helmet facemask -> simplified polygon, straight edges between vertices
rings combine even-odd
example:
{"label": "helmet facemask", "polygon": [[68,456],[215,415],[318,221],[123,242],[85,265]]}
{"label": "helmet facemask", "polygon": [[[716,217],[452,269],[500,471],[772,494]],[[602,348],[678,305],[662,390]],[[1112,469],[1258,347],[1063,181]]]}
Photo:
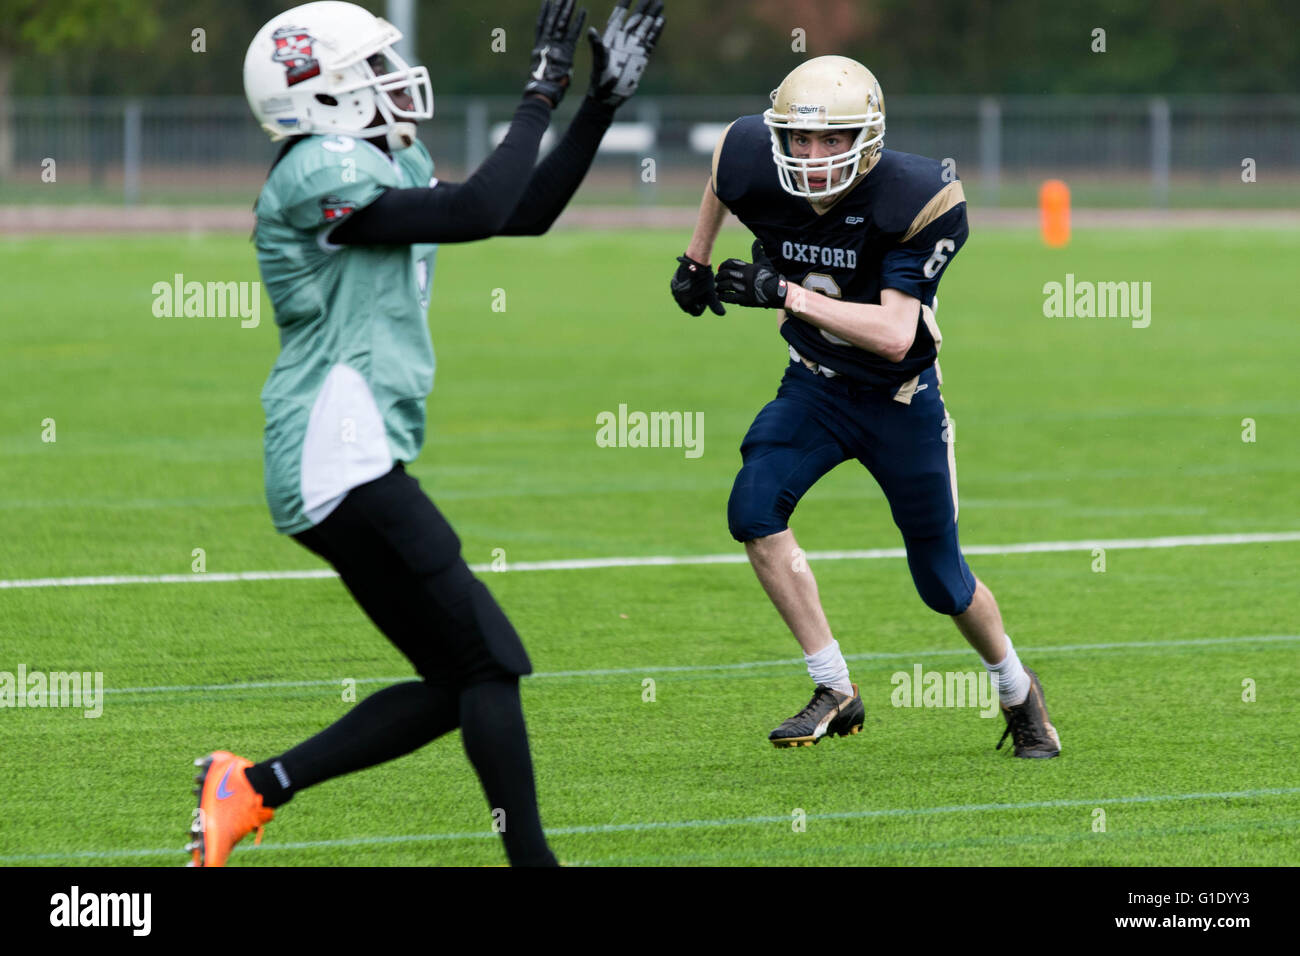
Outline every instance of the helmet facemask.
{"label": "helmet facemask", "polygon": [[[880,149],[884,134],[884,115],[880,111],[828,118],[824,107],[793,105],[788,113],[781,114],[772,109],[765,112],[764,121],[771,133],[773,158],[782,188],[788,193],[813,200],[824,199],[847,190],[870,167],[870,161]],[[793,154],[790,139],[793,132],[835,130],[854,135],[851,146],[843,152],[821,157],[798,157]],[[825,174],[825,184],[815,188],[808,181],[809,174]]]}
{"label": "helmet facemask", "polygon": [[[359,64],[370,75],[368,80],[359,80],[340,89],[342,94],[366,87],[374,90],[375,112],[385,122],[366,129],[371,136],[386,135],[391,148],[404,148],[414,141],[414,120],[429,119],[433,114],[432,96],[426,67],[411,67],[390,47],[385,47],[369,56]],[[400,145],[393,144],[394,136],[409,140]],[[393,98],[396,93],[407,103],[403,106]]]}
{"label": "helmet facemask", "polygon": [[[433,99],[427,70],[424,66],[410,67],[393,48],[386,45],[342,68],[347,78],[343,82],[330,88],[329,95],[337,99],[356,94],[369,99],[372,110],[371,124],[359,130],[334,130],[365,138],[384,137],[390,150],[399,150],[412,145],[415,140],[415,121],[432,118],[433,112]],[[394,99],[394,94],[405,100],[404,104]],[[383,121],[376,124],[375,117]]]}

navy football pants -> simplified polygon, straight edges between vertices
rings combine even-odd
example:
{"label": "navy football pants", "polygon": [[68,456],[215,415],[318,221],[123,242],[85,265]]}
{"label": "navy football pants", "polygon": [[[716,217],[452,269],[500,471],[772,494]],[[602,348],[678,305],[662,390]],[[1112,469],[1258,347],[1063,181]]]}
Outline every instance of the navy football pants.
{"label": "navy football pants", "polygon": [[974,597],[975,580],[961,553],[958,540],[955,473],[945,411],[933,366],[923,373],[909,405],[894,400],[888,392],[856,386],[841,376],[829,379],[792,360],[785,373],[776,398],[761,409],[741,445],[743,465],[735,480],[728,505],[729,528],[734,538],[742,542],[783,532],[797,503],[819,478],[844,461],[857,459],[881,486],[904,540],[913,581],[924,602],[935,611],[951,615],[966,611]]}

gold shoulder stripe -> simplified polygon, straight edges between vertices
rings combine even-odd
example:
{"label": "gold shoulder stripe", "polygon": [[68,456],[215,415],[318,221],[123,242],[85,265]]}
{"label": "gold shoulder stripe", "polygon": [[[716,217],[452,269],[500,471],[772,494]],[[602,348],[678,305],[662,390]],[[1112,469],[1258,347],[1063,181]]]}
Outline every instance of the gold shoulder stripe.
{"label": "gold shoulder stripe", "polygon": [[717,175],[718,167],[726,137],[732,127],[736,121],[732,121],[720,137],[716,145],[713,153],[711,170],[711,177],[712,187],[715,193],[718,191]]}
{"label": "gold shoulder stripe", "polygon": [[919,233],[927,226],[957,205],[966,201],[960,180],[954,180],[946,185],[933,196],[919,212],[899,242],[906,242]]}

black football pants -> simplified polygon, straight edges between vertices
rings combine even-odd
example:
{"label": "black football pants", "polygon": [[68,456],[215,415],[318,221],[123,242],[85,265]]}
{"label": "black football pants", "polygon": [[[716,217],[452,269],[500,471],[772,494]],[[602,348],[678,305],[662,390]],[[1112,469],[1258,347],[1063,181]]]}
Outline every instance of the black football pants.
{"label": "black football pants", "polygon": [[387,475],[352,490],[340,505],[318,525],[293,537],[333,565],[347,588],[376,625],[412,663],[423,680],[393,685],[365,699],[337,722],[291,751],[249,769],[249,778],[272,807],[305,787],[404,755],[459,727],[465,749],[480,779],[512,865],[554,865],[540,822],[517,679],[532,669],[517,633],[484,585],[473,576],[460,553],[460,540],[442,515],[400,463]]}

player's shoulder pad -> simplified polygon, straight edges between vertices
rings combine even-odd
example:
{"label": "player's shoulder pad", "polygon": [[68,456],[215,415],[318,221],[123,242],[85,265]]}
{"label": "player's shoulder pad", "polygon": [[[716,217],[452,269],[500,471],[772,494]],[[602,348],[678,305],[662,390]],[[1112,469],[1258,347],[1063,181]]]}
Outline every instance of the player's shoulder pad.
{"label": "player's shoulder pad", "polygon": [[301,179],[313,178],[322,172],[350,173],[355,172],[358,177],[365,176],[379,181],[385,185],[397,185],[397,174],[391,161],[383,152],[364,140],[345,135],[310,135],[289,153],[276,169],[276,174],[284,167],[285,174]]}
{"label": "player's shoulder pad", "polygon": [[429,186],[433,184],[434,163],[424,144],[417,139],[410,147],[399,151],[394,154],[394,159],[407,173],[409,181],[419,187]]}
{"label": "player's shoulder pad", "polygon": [[351,186],[391,187],[399,184],[398,171],[382,152],[367,142],[349,135],[311,135],[290,150],[272,172],[267,184],[288,203],[326,193],[351,192]]}
{"label": "player's shoulder pad", "polygon": [[725,205],[740,198],[748,189],[757,164],[771,165],[771,143],[770,134],[761,114],[753,114],[738,118],[728,127],[719,140],[713,156],[712,179],[715,194]]}
{"label": "player's shoulder pad", "polygon": [[898,236],[900,242],[906,242],[957,206],[965,202],[963,188],[951,163],[892,150],[884,150],[871,177],[877,177],[873,213],[878,227],[884,232]]}
{"label": "player's shoulder pad", "polygon": [[335,223],[356,209],[368,205],[387,188],[399,186],[401,180],[398,170],[384,153],[365,141],[344,135],[312,135],[295,145],[273,169],[258,201],[258,218],[283,219],[296,228],[311,229],[323,224]]}

